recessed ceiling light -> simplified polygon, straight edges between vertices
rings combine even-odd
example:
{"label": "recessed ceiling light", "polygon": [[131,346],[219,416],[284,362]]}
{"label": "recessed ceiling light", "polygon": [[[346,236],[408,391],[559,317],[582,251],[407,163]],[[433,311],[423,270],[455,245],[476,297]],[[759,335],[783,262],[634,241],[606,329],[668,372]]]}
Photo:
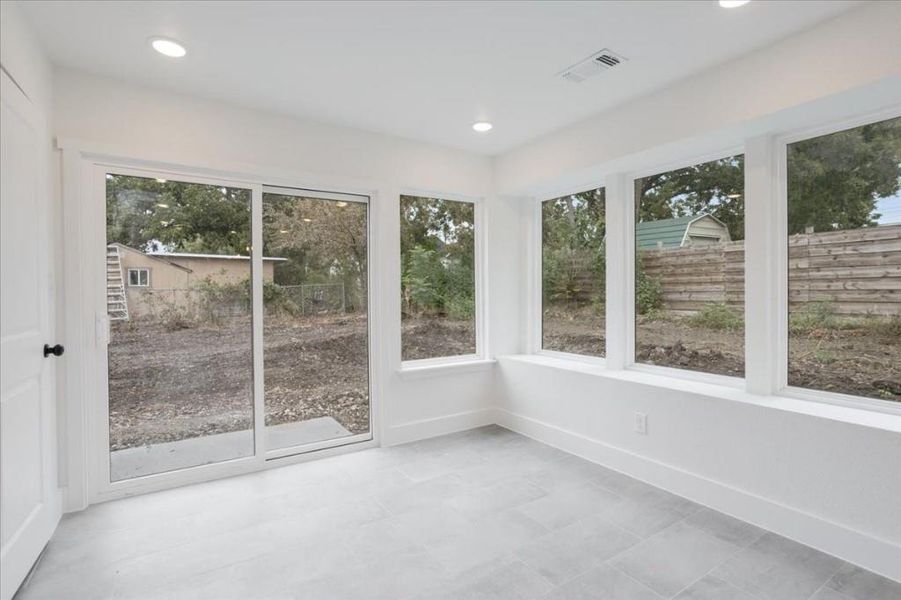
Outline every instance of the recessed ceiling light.
{"label": "recessed ceiling light", "polygon": [[303,222],[308,223],[310,223],[314,220],[310,218],[302,218]]}
{"label": "recessed ceiling light", "polygon": [[186,50],[184,46],[174,40],[166,38],[157,37],[151,39],[151,45],[156,51],[166,56],[174,58],[179,58],[186,55]]}
{"label": "recessed ceiling light", "polygon": [[166,209],[169,208],[169,205],[164,203],[157,203],[156,206],[162,208]]}
{"label": "recessed ceiling light", "polygon": [[719,0],[719,5],[724,8],[734,8],[742,6],[750,2],[750,0]]}
{"label": "recessed ceiling light", "polygon": [[482,133],[482,132],[486,132],[492,129],[493,127],[492,123],[483,121],[473,123],[472,127],[474,131]]}
{"label": "recessed ceiling light", "polygon": [[165,179],[160,178],[156,178],[155,181],[162,184],[167,182],[167,180]]}
{"label": "recessed ceiling light", "polygon": [[336,206],[340,208],[346,207],[349,204],[346,202],[342,201],[338,201],[337,203],[336,201]]}

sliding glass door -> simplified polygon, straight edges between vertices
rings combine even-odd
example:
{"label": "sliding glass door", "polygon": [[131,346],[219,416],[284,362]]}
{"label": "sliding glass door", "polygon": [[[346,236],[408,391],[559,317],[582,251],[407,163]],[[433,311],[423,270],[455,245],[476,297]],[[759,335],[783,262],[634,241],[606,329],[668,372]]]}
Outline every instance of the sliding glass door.
{"label": "sliding glass door", "polygon": [[104,287],[110,330],[108,360],[110,481],[115,481],[254,455],[251,287],[251,190],[113,173],[106,173],[106,253]]}
{"label": "sliding glass door", "polygon": [[368,288],[368,198],[253,185],[226,184],[109,168],[105,173],[105,261],[101,287],[110,331],[106,353],[109,484],[226,461],[262,461],[325,447],[371,439],[369,379]]}
{"label": "sliding glass door", "polygon": [[265,447],[272,451],[370,435],[368,325],[368,225],[367,204],[358,197],[323,194],[280,188],[263,188],[263,237],[264,262],[263,282],[264,313]]}

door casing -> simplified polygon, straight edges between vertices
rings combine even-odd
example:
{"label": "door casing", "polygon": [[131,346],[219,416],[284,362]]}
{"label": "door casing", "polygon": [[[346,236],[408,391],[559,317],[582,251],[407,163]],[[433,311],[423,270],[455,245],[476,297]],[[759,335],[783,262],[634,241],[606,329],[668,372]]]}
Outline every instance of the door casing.
{"label": "door casing", "polygon": [[[82,208],[65,221],[67,244],[76,249],[74,253],[67,248],[67,258],[77,263],[77,268],[66,281],[68,290],[80,300],[66,305],[66,317],[87,324],[79,341],[86,354],[78,367],[84,377],[82,394],[68,420],[69,441],[75,454],[68,464],[70,493],[66,509],[78,510],[93,503],[306,461],[325,456],[378,446],[380,437],[380,388],[373,331],[377,330],[377,263],[372,259],[377,237],[371,207],[374,190],[337,185],[328,188],[348,191],[318,191],[295,178],[274,177],[95,154],[63,145],[64,187],[68,186],[70,196],[80,202]],[[264,429],[262,253],[256,252],[252,255],[253,323],[254,456],[241,458],[114,482],[110,480],[107,342],[109,334],[103,286],[106,238],[105,189],[107,172],[246,189],[251,191],[251,228],[253,248],[262,248],[262,205],[263,189],[289,190],[307,197],[363,203],[367,205],[367,245],[369,294],[367,300],[370,424],[369,433],[293,447],[267,451],[264,447]]]}

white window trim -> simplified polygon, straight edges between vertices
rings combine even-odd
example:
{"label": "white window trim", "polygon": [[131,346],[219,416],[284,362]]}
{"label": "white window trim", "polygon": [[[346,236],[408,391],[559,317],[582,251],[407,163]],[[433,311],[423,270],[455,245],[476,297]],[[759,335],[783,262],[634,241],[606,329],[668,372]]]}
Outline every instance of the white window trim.
{"label": "white window trim", "polygon": [[[723,398],[731,398],[737,389],[743,394],[742,401],[752,401],[761,405],[852,422],[868,423],[868,417],[856,418],[854,414],[879,413],[901,416],[901,403],[872,398],[787,386],[788,260],[786,164],[787,144],[901,116],[901,108],[894,107],[847,117],[829,119],[814,126],[790,130],[773,127],[772,131],[744,137],[741,144],[711,145],[709,153],[676,155],[669,161],[632,162],[638,168],[607,173],[601,186],[606,187],[607,246],[606,359],[591,361],[591,357],[546,351],[541,348],[541,202],[568,193],[536,195],[526,231],[528,268],[526,282],[529,301],[526,312],[526,357],[531,357],[552,366],[613,376],[620,370],[630,379],[657,384],[667,381],[721,390]],[[745,157],[745,198],[757,198],[754,203],[745,203],[745,377],[732,377],[635,362],[635,207],[634,180],[642,177],[739,154]],[[847,413],[824,405],[853,410]],[[649,153],[659,157],[661,150]]]}
{"label": "white window trim", "polygon": [[788,249],[787,212],[788,204],[787,173],[788,169],[787,158],[788,146],[793,143],[831,134],[873,123],[901,117],[901,107],[893,107],[888,109],[856,115],[844,119],[830,120],[815,125],[786,132],[774,137],[772,146],[777,174],[775,185],[779,223],[777,229],[778,279],[773,284],[777,301],[775,305],[777,325],[779,331],[778,344],[774,353],[777,364],[773,386],[779,395],[841,406],[901,415],[901,403],[892,401],[792,386],[788,386],[788,330],[789,312]]}
{"label": "white window trim", "polygon": [[[127,269],[128,287],[145,288],[150,287],[150,268],[144,267],[130,267]],[[132,271],[138,275],[137,279],[138,283],[134,284],[131,283],[131,275]],[[140,276],[142,272],[146,274],[146,283],[142,284],[140,282],[141,278]]]}
{"label": "white window trim", "polygon": [[[476,344],[475,353],[460,355],[453,355],[411,360],[400,360],[398,371],[402,378],[417,378],[426,376],[433,371],[435,375],[445,374],[449,371],[461,372],[472,370],[473,365],[493,366],[489,343],[488,314],[488,295],[486,237],[488,216],[487,206],[484,198],[432,190],[409,188],[401,188],[398,193],[398,207],[402,196],[412,196],[430,198],[472,204],[474,211],[474,242],[475,328]],[[398,331],[398,352],[402,357],[403,347],[402,332]],[[397,215],[398,231],[400,231],[400,210]],[[400,287],[396,292],[400,299],[401,291]],[[398,261],[398,274],[402,270]],[[398,309],[403,308],[398,303]]]}
{"label": "white window trim", "polygon": [[[609,344],[606,331],[604,356],[595,356],[547,349],[543,347],[543,214],[543,203],[565,197],[604,188],[605,231],[609,229],[609,221],[607,214],[609,203],[604,179],[599,179],[578,186],[555,190],[532,199],[530,226],[528,234],[530,252],[526,255],[529,267],[528,286],[528,305],[526,311],[530,316],[530,325],[526,334],[527,344],[531,353],[561,360],[570,361],[602,367],[606,364]],[[605,281],[605,324],[607,321],[607,302]]]}
{"label": "white window trim", "polygon": [[[249,173],[237,170],[239,166],[201,167],[137,158],[123,151],[65,139],[56,141],[62,152],[64,206],[78,207],[63,219],[67,247],[63,270],[68,294],[65,308],[66,338],[74,350],[64,384],[69,398],[66,415],[68,483],[64,493],[64,511],[79,510],[97,502],[306,461],[316,458],[379,446],[381,436],[382,418],[380,354],[372,332],[381,326],[380,267],[375,255],[381,233],[372,210],[372,200],[378,196],[377,190],[355,187],[338,181],[332,184],[289,174]],[[105,264],[105,244],[95,248],[94,240],[104,238],[105,210],[101,199],[105,196],[105,174],[111,170],[124,174],[226,186],[252,190],[252,245],[262,247],[262,182],[321,195],[315,189],[325,187],[350,200],[360,196],[368,197],[370,266],[369,271],[369,321],[370,433],[296,448],[266,450],[264,446],[264,402],[254,403],[254,456],[246,457],[115,482],[109,480],[108,389],[104,381],[109,323],[100,291],[103,275],[95,266]],[[261,327],[254,330],[253,381],[255,397],[263,398],[262,335]],[[252,260],[252,279],[255,289],[262,289],[262,253],[256,253]],[[262,294],[254,295],[253,321],[262,322]]]}
{"label": "white window trim", "polygon": [[624,368],[633,371],[733,388],[745,386],[745,377],[735,377],[685,369],[636,362],[636,338],[637,328],[635,304],[636,217],[635,182],[642,178],[734,156],[745,154],[745,147],[732,145],[727,147],[684,158],[679,158],[638,169],[625,175],[625,189],[621,191],[620,205],[626,209],[624,215],[617,215],[624,219],[624,234],[622,256],[625,261],[625,271],[626,279],[624,289],[626,316],[624,338],[625,345],[624,358]]}

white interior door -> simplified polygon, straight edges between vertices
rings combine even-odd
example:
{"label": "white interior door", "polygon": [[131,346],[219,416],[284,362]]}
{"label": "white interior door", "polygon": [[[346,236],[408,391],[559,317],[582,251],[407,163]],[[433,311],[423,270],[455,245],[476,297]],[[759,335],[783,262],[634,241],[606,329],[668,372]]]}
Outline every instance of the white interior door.
{"label": "white interior door", "polygon": [[47,152],[38,111],[5,73],[0,73],[2,84],[0,91],[0,139],[2,146],[0,165],[0,270],[2,274],[0,324],[0,483],[0,599],[7,600],[14,594],[53,532],[59,515],[55,469],[53,407],[54,355],[44,358],[43,345],[51,340],[49,259],[49,214],[41,154]]}

